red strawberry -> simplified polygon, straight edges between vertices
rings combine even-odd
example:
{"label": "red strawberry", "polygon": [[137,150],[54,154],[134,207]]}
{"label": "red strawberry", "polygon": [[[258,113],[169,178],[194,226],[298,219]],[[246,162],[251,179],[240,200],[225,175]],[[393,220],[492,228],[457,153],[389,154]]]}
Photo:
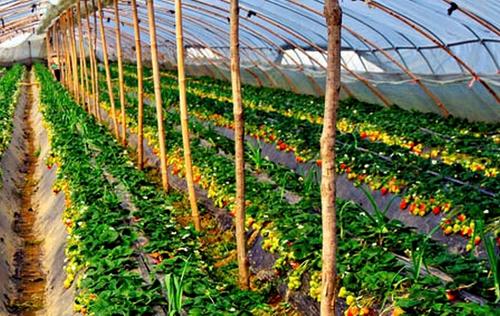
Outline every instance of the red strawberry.
{"label": "red strawberry", "polygon": [[286,144],[282,142],[282,143],[279,144],[278,147],[279,150],[282,151],[286,150],[287,146]]}
{"label": "red strawberry", "polygon": [[316,162],[317,166],[321,167],[322,165],[322,161],[320,159],[316,160]]}
{"label": "red strawberry", "polygon": [[388,193],[388,189],[386,187],[382,187],[381,190],[380,189],[382,195],[384,196]]}
{"label": "red strawberry", "polygon": [[437,215],[439,214],[441,209],[440,208],[439,206],[435,206],[432,210],[433,214]]}
{"label": "red strawberry", "polygon": [[477,235],[474,239],[474,243],[476,246],[479,245],[480,241],[481,243],[481,238],[478,236]]}
{"label": "red strawberry", "polygon": [[450,290],[447,290],[446,293],[446,298],[450,301],[455,301],[457,298],[457,296],[455,292]]}
{"label": "red strawberry", "polygon": [[362,140],[363,139],[364,139],[368,136],[366,132],[361,132],[360,136]]}
{"label": "red strawberry", "polygon": [[296,162],[299,163],[303,163],[305,161],[304,158],[303,158],[299,156],[296,157]]}
{"label": "red strawberry", "polygon": [[423,203],[422,202],[419,206],[419,210],[421,211],[425,211],[426,207],[427,206]]}
{"label": "red strawberry", "polygon": [[404,199],[402,199],[400,203],[400,209],[402,210],[406,209],[408,205],[408,201],[407,201]]}
{"label": "red strawberry", "polygon": [[497,237],[496,240],[498,248],[499,246],[500,248],[500,237]]}
{"label": "red strawberry", "polygon": [[349,167],[346,168],[346,173],[351,173],[351,168]]}
{"label": "red strawberry", "polygon": [[466,216],[463,214],[459,214],[457,217],[457,219],[461,222],[465,221],[466,220]]}
{"label": "red strawberry", "polygon": [[343,170],[344,170],[348,167],[347,166],[345,163],[341,163],[340,165],[340,169]]}
{"label": "red strawberry", "polygon": [[416,209],[417,205],[415,203],[411,203],[413,204],[410,204],[409,212],[411,212],[411,213]]}

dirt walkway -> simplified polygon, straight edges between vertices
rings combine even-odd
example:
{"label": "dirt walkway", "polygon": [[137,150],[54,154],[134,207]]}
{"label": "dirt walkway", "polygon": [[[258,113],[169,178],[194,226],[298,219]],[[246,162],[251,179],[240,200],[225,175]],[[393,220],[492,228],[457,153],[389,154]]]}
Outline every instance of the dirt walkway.
{"label": "dirt walkway", "polygon": [[42,310],[44,306],[44,302],[46,282],[46,276],[43,270],[42,261],[42,241],[37,235],[34,228],[37,217],[37,213],[32,204],[32,198],[37,184],[34,175],[37,165],[37,158],[40,152],[35,148],[34,141],[33,123],[30,119],[33,108],[33,92],[32,81],[26,85],[27,93],[27,103],[24,116],[25,124],[24,139],[26,143],[26,147],[23,165],[19,171],[23,174],[24,180],[21,186],[21,207],[20,212],[14,214],[13,230],[18,236],[21,241],[21,247],[16,251],[14,260],[15,266],[15,273],[13,277],[16,287],[16,296],[9,306],[9,311],[16,315],[28,316],[37,315],[37,311]]}

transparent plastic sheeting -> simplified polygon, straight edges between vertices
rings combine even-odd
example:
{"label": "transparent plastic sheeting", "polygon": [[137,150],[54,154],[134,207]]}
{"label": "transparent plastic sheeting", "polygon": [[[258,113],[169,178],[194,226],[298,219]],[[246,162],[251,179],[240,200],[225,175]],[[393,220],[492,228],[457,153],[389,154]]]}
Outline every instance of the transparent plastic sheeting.
{"label": "transparent plastic sheeting", "polygon": [[[345,0],[340,2],[343,10],[342,51],[342,65],[343,95],[347,97],[347,92],[359,99],[367,102],[396,104],[404,108],[428,112],[442,113],[435,99],[442,102],[451,115],[474,120],[500,122],[500,105],[497,100],[500,93],[499,65],[500,55],[500,0],[456,0],[459,9],[449,13],[451,0]],[[327,42],[325,20],[322,16],[324,1],[314,0],[240,0],[240,22],[241,58],[244,83],[284,88],[303,93],[320,95],[324,93]],[[182,0],[187,69],[191,75],[205,75],[229,79],[229,0]],[[176,63],[174,0],[155,0],[156,19],[159,53],[163,66],[174,69]],[[123,0],[119,4],[124,55],[127,60],[135,63],[134,38],[130,2]],[[144,60],[149,58],[149,37],[145,1],[137,1],[140,21]],[[111,59],[115,59],[114,14],[107,0],[108,5],[103,14]],[[98,57],[101,47],[98,34]],[[419,78],[421,85],[414,81]]]}

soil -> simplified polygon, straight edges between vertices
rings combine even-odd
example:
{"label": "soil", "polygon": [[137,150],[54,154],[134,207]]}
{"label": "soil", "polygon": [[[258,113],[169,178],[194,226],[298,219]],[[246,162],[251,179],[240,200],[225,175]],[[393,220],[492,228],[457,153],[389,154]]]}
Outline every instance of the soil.
{"label": "soil", "polygon": [[16,288],[16,295],[13,301],[8,308],[10,312],[16,315],[29,316],[34,315],[43,308],[44,304],[46,281],[46,276],[42,268],[42,260],[43,256],[42,249],[42,241],[37,235],[34,229],[37,216],[36,211],[32,205],[32,196],[36,186],[34,175],[37,163],[37,154],[34,143],[34,134],[30,117],[33,101],[33,94],[31,84],[27,88],[27,103],[24,118],[26,124],[24,133],[25,141],[27,145],[23,165],[19,171],[23,174],[24,180],[21,186],[21,205],[20,212],[14,214],[13,230],[21,240],[21,247],[15,252],[14,259],[15,272],[13,277]]}

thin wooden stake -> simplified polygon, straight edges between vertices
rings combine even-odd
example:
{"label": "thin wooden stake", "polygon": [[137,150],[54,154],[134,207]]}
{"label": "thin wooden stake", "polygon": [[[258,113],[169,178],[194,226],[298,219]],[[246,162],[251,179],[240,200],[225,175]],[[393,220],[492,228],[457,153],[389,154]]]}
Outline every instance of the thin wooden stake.
{"label": "thin wooden stake", "polygon": [[[102,121],[101,113],[100,100],[100,91],[99,76],[99,72],[97,58],[97,24],[98,26],[97,18],[97,14],[95,9],[93,12],[93,24],[94,26],[92,34],[93,48],[92,55],[94,67],[94,78],[95,78],[94,82],[96,94],[94,95],[95,101],[95,109],[98,121]],[[93,6],[95,8],[94,0],[92,0]]]}
{"label": "thin wooden stake", "polygon": [[59,70],[59,81],[62,81],[63,76],[60,58],[59,43],[59,33],[57,29],[58,21],[56,21],[53,26],[53,29],[52,36],[55,48],[57,59],[57,66]]}
{"label": "thin wooden stake", "polygon": [[64,27],[61,29],[65,32],[63,32],[63,36],[65,59],[66,80],[65,85],[66,83],[66,87],[70,92],[74,92],[72,88],[73,88],[72,81],[71,65],[69,51],[68,29],[68,22],[67,14],[65,14],[64,19]]}
{"label": "thin wooden stake", "polygon": [[47,30],[45,40],[46,38],[46,47],[47,63],[48,67],[52,74],[54,74],[51,65],[51,47],[50,42],[51,32],[51,28],[50,26]]}
{"label": "thin wooden stake", "polygon": [[341,57],[340,52],[341,30],[342,12],[337,0],[325,0],[324,14],[325,14],[328,33],[327,68],[327,78],[325,94],[325,104],[323,129],[320,143],[321,147],[322,176],[321,183],[322,221],[322,229],[323,233],[322,246],[322,279],[321,312],[322,316],[335,316],[337,282],[336,263],[337,240],[336,235],[336,179],[335,160],[336,154],[335,150],[337,111],[339,101],[341,85],[340,77]]}
{"label": "thin wooden stake", "polygon": [[120,104],[121,108],[121,121],[122,125],[121,136],[122,145],[126,147],[127,141],[127,133],[126,116],[125,109],[126,105],[125,103],[124,78],[123,70],[122,51],[121,43],[120,22],[118,7],[118,0],[114,0],[115,26],[116,45],[118,65],[119,81]]}
{"label": "thin wooden stake", "polygon": [[[111,80],[111,75],[109,66],[108,55],[106,40],[105,30],[103,18],[102,0],[97,0],[98,8],[98,13],[100,29],[102,49],[103,58],[106,75],[106,79],[108,91],[108,95],[110,100],[111,110],[114,132],[117,139],[119,138],[118,124],[117,120],[113,88]],[[98,105],[98,112],[100,107]]]}
{"label": "thin wooden stake", "polygon": [[179,85],[180,111],[180,116],[182,133],[184,157],[186,178],[190,203],[194,225],[197,231],[201,231],[201,222],[197,204],[193,178],[191,152],[190,145],[189,132],[188,115],[186,93],[186,83],[184,66],[184,49],[183,38],[182,15],[182,7],[181,0],[176,0],[175,3],[176,30],[178,79]]}
{"label": "thin wooden stake", "polygon": [[163,112],[160,81],[160,74],[158,60],[158,54],[156,36],[156,32],[154,8],[153,0],[146,0],[147,5],[151,51],[151,59],[153,71],[153,76],[156,108],[157,114],[158,130],[158,134],[160,149],[161,172],[162,178],[162,184],[165,191],[169,191],[169,185],[167,172],[166,149],[166,145],[164,128],[163,117]]}
{"label": "thin wooden stake", "polygon": [[241,82],[239,44],[239,0],[231,0],[230,7],[230,42],[231,64],[231,76],[233,100],[235,155],[236,198],[235,201],[235,218],[236,238],[238,259],[239,275],[239,284],[241,289],[248,289],[249,285],[249,275],[245,231],[245,171],[244,148],[244,113],[241,95]]}
{"label": "thin wooden stake", "polygon": [[77,1],[77,17],[78,37],[80,64],[81,86],[81,96],[84,107],[90,113],[90,103],[88,97],[89,85],[88,81],[87,64],[84,47],[83,40],[83,36],[81,18],[81,6],[80,1]]}
{"label": "thin wooden stake", "polygon": [[138,132],[138,144],[137,148],[138,162],[138,167],[141,171],[144,166],[144,157],[143,124],[143,109],[144,103],[143,80],[142,51],[141,44],[140,31],[138,19],[137,7],[136,0],[131,1],[133,20],[135,43],[137,73],[138,91],[137,89],[138,99]]}
{"label": "thin wooden stake", "polygon": [[92,108],[91,110],[94,114],[96,118],[100,121],[100,116],[98,112],[98,105],[99,101],[98,96],[98,88],[96,85],[96,79],[95,75],[96,71],[96,61],[94,48],[93,41],[92,37],[93,37],[90,25],[90,20],[87,0],[85,0],[84,3],[86,12],[85,12],[87,35],[87,39],[89,52],[90,66],[90,83],[92,98]]}
{"label": "thin wooden stake", "polygon": [[78,68],[78,61],[76,47],[75,35],[74,31],[75,29],[74,24],[73,13],[72,9],[68,9],[69,30],[69,34],[70,48],[72,67],[73,83],[74,97],[77,103],[80,103],[79,81],[78,74],[79,73]]}

